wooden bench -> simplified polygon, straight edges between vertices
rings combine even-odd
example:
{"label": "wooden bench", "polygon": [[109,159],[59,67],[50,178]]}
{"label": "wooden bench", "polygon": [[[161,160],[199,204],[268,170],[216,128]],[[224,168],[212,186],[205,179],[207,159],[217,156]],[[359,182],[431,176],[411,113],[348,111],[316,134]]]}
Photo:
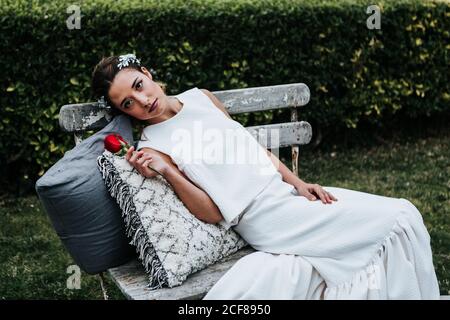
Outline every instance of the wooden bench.
{"label": "wooden bench", "polygon": [[[298,166],[299,146],[310,142],[312,135],[312,130],[310,124],[304,121],[298,121],[298,107],[306,105],[309,101],[310,95],[309,87],[301,83],[218,91],[212,92],[225,106],[231,115],[250,112],[257,112],[285,108],[290,108],[291,116],[290,122],[285,123],[245,127],[257,139],[261,133],[267,134],[267,139],[261,139],[267,142],[266,147],[272,150],[283,147],[291,147],[292,153],[292,170],[298,177]],[[211,266],[190,276],[181,286],[154,290],[148,290],[147,285],[148,278],[141,263],[137,259],[120,266],[108,270],[109,274],[126,298],[139,300],[158,299],[201,299],[222,276],[242,257],[254,251],[252,248],[246,247],[234,254],[225,258]],[[61,128],[65,131],[74,134],[75,144],[81,142],[83,132],[89,130],[97,130],[103,128],[112,118],[109,110],[99,107],[98,103],[68,104],[61,108],[59,120]],[[274,139],[269,135],[273,132],[279,135]]]}

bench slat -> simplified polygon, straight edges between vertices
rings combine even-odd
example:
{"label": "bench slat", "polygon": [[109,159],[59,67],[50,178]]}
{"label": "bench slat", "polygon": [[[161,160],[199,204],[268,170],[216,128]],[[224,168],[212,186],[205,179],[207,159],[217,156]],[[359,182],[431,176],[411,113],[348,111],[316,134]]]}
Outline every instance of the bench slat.
{"label": "bench slat", "polygon": [[297,122],[285,123],[245,127],[255,138],[258,142],[267,148],[270,149],[285,147],[298,144],[299,145],[304,145],[309,143],[312,137],[312,129],[310,124],[305,121],[301,121]]}
{"label": "bench slat", "polygon": [[269,149],[272,149],[286,147],[293,145],[304,145],[309,143],[312,137],[312,129],[310,124],[304,121],[295,122],[255,126],[245,127],[255,138],[262,145]]}
{"label": "bench slat", "polygon": [[65,132],[73,133],[77,132],[81,132],[89,130],[98,130],[103,128],[111,121],[112,117],[111,111],[99,107],[97,103],[83,103],[79,104],[70,104],[62,106],[59,113],[59,124],[61,129]]}
{"label": "bench slat", "polygon": [[212,92],[225,106],[230,114],[236,114],[249,112],[264,111],[275,109],[304,106],[309,102],[310,96],[310,91],[307,85],[303,83],[294,83],[292,84],[288,84],[238,89],[219,91]]}
{"label": "bench slat", "polygon": [[[309,102],[310,94],[309,88],[303,83],[290,84],[252,88],[238,89],[212,92],[225,106],[230,114],[237,114],[246,112],[265,111],[275,109],[304,106]],[[59,124],[63,131],[71,133],[102,129],[112,119],[111,110],[100,108],[96,102],[90,102],[91,103],[71,104],[65,105],[61,107],[59,115]]]}
{"label": "bench slat", "polygon": [[138,300],[180,300],[201,299],[226,272],[241,258],[255,251],[253,248],[248,246],[214,264],[205,269],[190,275],[186,281],[181,285],[176,287],[153,290],[148,290],[148,278],[140,261],[135,259],[121,266],[109,269],[108,273],[127,299]]}

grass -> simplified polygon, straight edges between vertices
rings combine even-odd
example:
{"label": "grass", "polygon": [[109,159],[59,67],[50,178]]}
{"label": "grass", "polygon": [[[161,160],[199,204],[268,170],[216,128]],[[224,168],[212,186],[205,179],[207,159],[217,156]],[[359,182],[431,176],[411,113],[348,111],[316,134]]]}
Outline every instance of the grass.
{"label": "grass", "polygon": [[[36,196],[31,196],[15,199],[5,199],[0,201],[0,294],[0,299],[102,299],[103,297],[98,276],[89,275],[81,272],[81,289],[68,289],[66,283],[68,278],[72,273],[67,273],[67,268],[71,265],[75,264],[60,241]],[[112,299],[123,299],[121,293],[108,281],[107,286]]]}
{"label": "grass", "polygon": [[[406,137],[393,138],[382,145],[341,148],[337,145],[330,145],[320,150],[307,146],[301,148],[299,163],[300,177],[307,182],[356,190],[393,197],[403,197],[413,202],[422,214],[432,240],[434,263],[438,277],[442,294],[450,294],[450,151],[450,128],[438,133],[416,138]],[[66,282],[70,274],[66,273],[67,268],[74,263],[59,240],[36,196],[31,196],[13,199],[4,197],[0,199],[0,299],[103,299],[100,283],[97,277],[81,272],[81,289],[67,289]],[[125,299],[119,291],[108,278],[106,284],[111,299]],[[288,166],[289,161],[285,160],[289,150],[285,149],[280,156]]]}

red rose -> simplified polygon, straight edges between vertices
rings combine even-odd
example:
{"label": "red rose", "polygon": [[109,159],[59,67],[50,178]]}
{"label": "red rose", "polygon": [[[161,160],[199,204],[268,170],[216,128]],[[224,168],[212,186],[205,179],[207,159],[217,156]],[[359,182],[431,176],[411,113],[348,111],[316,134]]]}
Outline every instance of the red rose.
{"label": "red rose", "polygon": [[[124,156],[127,152],[130,147],[128,143],[118,134],[110,134],[105,137],[104,142],[105,149],[119,156]],[[160,172],[152,167],[153,166],[148,165],[148,168],[152,170],[162,176],[163,176]]]}
{"label": "red rose", "polygon": [[121,151],[122,151],[121,154],[125,154],[129,147],[129,146],[127,142],[118,134],[111,134],[107,136],[106,136],[104,140],[104,145],[106,150],[110,151],[112,153],[117,153]]}

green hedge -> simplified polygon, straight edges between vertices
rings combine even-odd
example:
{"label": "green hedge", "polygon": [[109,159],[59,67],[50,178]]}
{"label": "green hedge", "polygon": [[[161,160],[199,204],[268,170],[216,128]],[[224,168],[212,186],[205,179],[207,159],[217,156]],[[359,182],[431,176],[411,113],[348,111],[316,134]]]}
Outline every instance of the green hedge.
{"label": "green hedge", "polygon": [[[157,72],[156,79],[167,83],[171,95],[195,86],[215,90],[299,82],[305,82],[311,89],[311,102],[302,112],[300,118],[313,124],[315,128],[356,128],[361,121],[380,126],[395,114],[402,113],[412,118],[448,112],[450,99],[448,80],[450,14],[448,2],[415,0],[405,1],[392,0],[374,2],[382,8],[381,30],[368,30],[366,25],[368,1],[316,1],[306,0],[262,1],[258,0],[220,1],[118,1],[100,0],[81,2],[81,30],[68,30],[66,26],[67,8],[73,1],[2,1],[0,7],[0,38],[2,42],[0,129],[0,180],[3,187],[31,183],[73,146],[72,137],[60,131],[58,123],[58,111],[63,104],[90,101],[90,76],[92,69],[102,56],[135,52],[143,63]],[[247,125],[290,118],[288,113],[275,112],[249,117],[243,115],[238,119]]]}

